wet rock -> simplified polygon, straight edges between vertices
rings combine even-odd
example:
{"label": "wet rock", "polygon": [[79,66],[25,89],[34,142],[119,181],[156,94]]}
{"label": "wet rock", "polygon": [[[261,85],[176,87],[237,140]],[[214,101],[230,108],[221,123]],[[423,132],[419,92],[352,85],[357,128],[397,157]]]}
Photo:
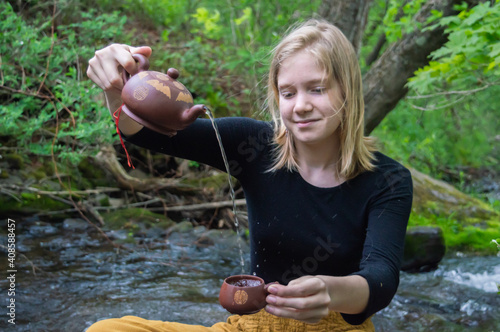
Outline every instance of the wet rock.
{"label": "wet rock", "polygon": [[93,200],[96,204],[98,206],[110,206],[110,201],[108,195],[104,194],[99,194],[95,196]]}
{"label": "wet rock", "polygon": [[129,232],[130,231],[122,229],[124,230],[113,230],[106,232],[106,235],[112,240],[120,240],[125,241],[129,239],[130,237]]}
{"label": "wet rock", "polygon": [[229,236],[225,236],[229,233],[227,230],[220,230],[212,229],[214,230],[209,230],[199,235],[196,241],[197,246],[200,247],[205,247],[212,246],[218,243],[220,243]]}
{"label": "wet rock", "polygon": [[27,253],[31,251],[37,246],[38,242],[38,240],[36,240],[30,237],[22,236],[18,236],[16,239],[16,250],[21,253]]}
{"label": "wet rock", "polygon": [[8,176],[10,177],[7,178],[2,180],[3,183],[5,184],[9,184],[22,186],[23,185],[25,181],[19,176],[17,175],[12,175],[14,174]]}
{"label": "wet rock", "polygon": [[210,237],[205,235],[201,235],[196,241],[195,244],[196,242],[197,247],[203,247],[201,248],[212,246],[215,244],[215,241],[211,238]]}
{"label": "wet rock", "polygon": [[82,219],[78,218],[68,218],[63,221],[63,229],[69,231],[83,231],[91,227],[91,225],[86,221]]}
{"label": "wet rock", "polygon": [[85,233],[83,234],[79,234],[76,236],[65,237],[55,236],[43,240],[39,242],[39,246],[49,251],[57,252],[63,250],[71,248],[76,248],[81,249],[91,247],[97,247],[102,246],[102,242],[96,238],[92,238]]}
{"label": "wet rock", "polygon": [[44,237],[56,234],[59,230],[55,227],[48,223],[40,221],[38,221],[29,226],[29,232],[32,236],[37,237]]}
{"label": "wet rock", "polygon": [[156,239],[161,238],[165,236],[166,232],[164,229],[157,227],[152,227],[144,231],[144,236],[149,239]]}
{"label": "wet rock", "polygon": [[196,235],[200,235],[204,234],[207,230],[208,229],[204,226],[197,226],[193,228],[193,234]]}
{"label": "wet rock", "polygon": [[443,257],[446,249],[442,230],[438,227],[416,227],[408,230],[405,240],[405,245],[403,261],[401,270],[409,272],[423,272],[430,271],[436,268]]}
{"label": "wet rock", "polygon": [[3,159],[6,161],[9,167],[9,168],[19,170],[23,168],[24,166],[24,161],[22,156],[17,154],[7,154]]}
{"label": "wet rock", "polygon": [[125,205],[125,200],[122,198],[113,198],[109,197],[108,200],[109,206],[114,207],[121,207],[121,206]]}
{"label": "wet rock", "polygon": [[192,231],[193,229],[193,225],[191,222],[187,221],[183,221],[183,222],[178,223],[169,228],[167,232],[169,234],[176,232],[179,233],[187,233]]}
{"label": "wet rock", "polygon": [[44,190],[53,191],[61,190],[62,189],[60,184],[59,182],[46,179],[45,179],[40,182],[43,187]]}

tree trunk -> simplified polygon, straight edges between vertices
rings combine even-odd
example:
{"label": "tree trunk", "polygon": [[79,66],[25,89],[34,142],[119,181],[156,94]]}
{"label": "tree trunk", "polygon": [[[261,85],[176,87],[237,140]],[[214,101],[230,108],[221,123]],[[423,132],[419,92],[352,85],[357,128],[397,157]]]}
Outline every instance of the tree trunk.
{"label": "tree trunk", "polygon": [[324,0],[321,5],[319,11],[319,15],[330,22],[336,25],[346,36],[350,40],[358,54],[361,47],[363,35],[367,21],[367,17],[372,0],[358,0],[346,1],[338,0],[330,1]]}

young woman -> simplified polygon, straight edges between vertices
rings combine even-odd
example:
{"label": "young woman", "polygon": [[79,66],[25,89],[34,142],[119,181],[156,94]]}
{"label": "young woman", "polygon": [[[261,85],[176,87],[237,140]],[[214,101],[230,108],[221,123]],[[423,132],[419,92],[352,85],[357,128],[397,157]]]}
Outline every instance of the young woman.
{"label": "young woman", "polygon": [[[338,28],[324,21],[311,20],[292,30],[274,50],[268,81],[268,106],[273,118],[272,123],[243,118],[221,118],[216,120],[231,167],[231,174],[237,178],[243,187],[247,203],[250,233],[251,272],[263,278],[268,283],[278,281],[268,288],[267,306],[257,314],[243,316],[232,316],[225,322],[206,327],[147,320],[132,316],[101,321],[93,325],[89,331],[374,331],[369,317],[389,304],[397,289],[406,228],[412,201],[412,185],[410,173],[401,165],[375,150],[373,140],[363,135],[364,107],[360,69],[352,46]],[[143,127],[122,113],[119,126],[128,141],[152,150],[204,163],[225,171],[215,134],[209,119],[200,118],[171,138]],[[152,49],[115,44],[97,52],[89,62],[88,76],[105,91],[110,112],[121,106],[120,92],[123,85],[120,73],[121,67],[132,75],[138,70],[131,54],[140,53],[149,57]]]}

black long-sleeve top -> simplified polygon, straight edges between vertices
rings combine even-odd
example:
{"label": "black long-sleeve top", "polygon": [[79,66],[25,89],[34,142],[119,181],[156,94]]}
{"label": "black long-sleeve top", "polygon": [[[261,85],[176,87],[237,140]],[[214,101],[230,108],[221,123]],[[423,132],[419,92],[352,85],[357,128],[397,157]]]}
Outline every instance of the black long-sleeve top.
{"label": "black long-sleeve top", "polygon": [[[360,324],[367,318],[388,305],[396,292],[399,282],[399,273],[406,229],[412,202],[412,184],[410,172],[397,162],[380,153],[376,153],[375,170],[365,172],[335,187],[325,188],[317,187],[306,182],[298,172],[283,170],[267,172],[272,162],[272,141],[273,129],[271,123],[245,118],[218,118],[217,123],[230,167],[230,173],[241,182],[247,203],[250,237],[251,272],[261,277],[267,282],[277,281],[283,284],[304,275],[322,275],[337,276],[360,275],[368,281],[370,293],[368,305],[363,314],[343,314],[344,319],[351,324]],[[197,119],[192,125],[171,138],[145,128],[126,139],[134,144],[162,153],[200,162],[226,171],[216,137],[210,119]]]}

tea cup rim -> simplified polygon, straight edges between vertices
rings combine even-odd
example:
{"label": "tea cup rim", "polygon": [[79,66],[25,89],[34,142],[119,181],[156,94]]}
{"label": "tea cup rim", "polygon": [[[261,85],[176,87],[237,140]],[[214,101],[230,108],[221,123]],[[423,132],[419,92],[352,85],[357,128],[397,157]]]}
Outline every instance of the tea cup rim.
{"label": "tea cup rim", "polygon": [[[232,275],[224,279],[224,283],[225,283],[231,286],[243,288],[248,288],[261,287],[263,284],[265,287],[265,281],[260,277],[254,275],[250,275],[240,274],[238,275]],[[232,279],[238,280],[247,279],[256,280],[262,282],[258,285],[252,286],[237,286],[230,283],[228,282]]]}

